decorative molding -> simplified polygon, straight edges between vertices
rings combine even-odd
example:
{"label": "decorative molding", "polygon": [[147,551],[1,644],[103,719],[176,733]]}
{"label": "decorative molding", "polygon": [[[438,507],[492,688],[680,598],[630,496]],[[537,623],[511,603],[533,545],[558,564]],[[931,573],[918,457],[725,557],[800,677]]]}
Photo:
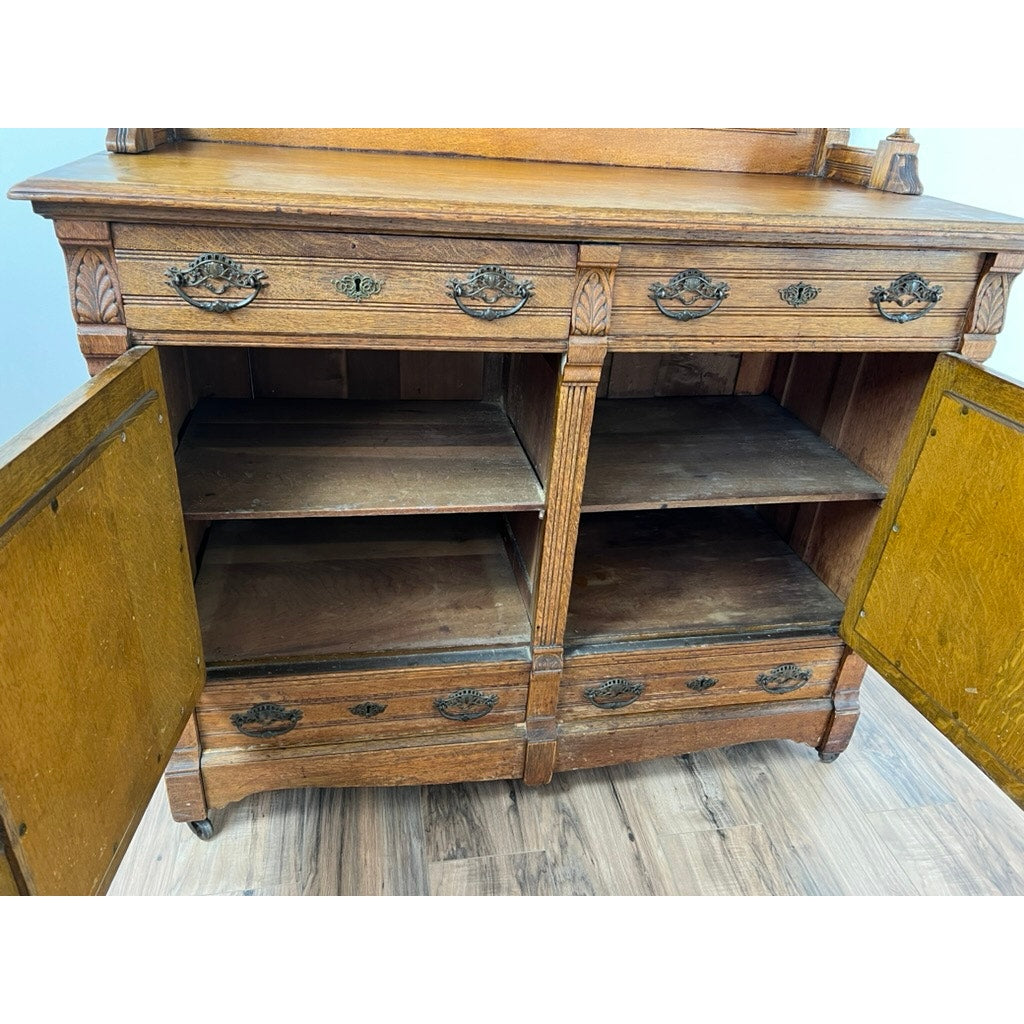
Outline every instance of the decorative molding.
{"label": "decorative molding", "polygon": [[608,331],[611,309],[611,292],[612,280],[610,271],[602,269],[591,269],[577,279],[572,309],[571,333],[575,335],[590,336],[605,336]]}
{"label": "decorative molding", "polygon": [[1024,267],[1024,252],[992,256],[984,269],[975,293],[974,302],[967,321],[969,333],[995,335],[1002,330],[1011,286],[1014,280]]}
{"label": "decorative molding", "polygon": [[115,276],[103,253],[95,248],[80,249],[72,256],[69,271],[73,310],[77,322],[87,324],[123,324],[120,296]]}

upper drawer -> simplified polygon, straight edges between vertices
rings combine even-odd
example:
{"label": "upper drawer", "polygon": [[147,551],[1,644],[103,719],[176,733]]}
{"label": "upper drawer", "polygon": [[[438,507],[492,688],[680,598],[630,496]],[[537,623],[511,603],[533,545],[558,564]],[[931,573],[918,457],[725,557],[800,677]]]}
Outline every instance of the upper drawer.
{"label": "upper drawer", "polygon": [[[564,339],[568,335],[570,305],[575,281],[576,245],[265,230],[114,225],[114,240],[127,327],[144,332],[242,332],[250,334],[377,336],[439,338],[487,338]],[[220,254],[240,266],[207,263],[188,268],[205,254]],[[474,273],[484,268],[498,268],[484,278]],[[454,296],[452,282],[462,282]]]}
{"label": "upper drawer", "polygon": [[[963,329],[965,315],[981,270],[981,254],[914,250],[879,250],[635,245],[623,247],[614,287],[610,336],[745,343],[759,338],[778,343],[820,342],[935,349],[956,347]],[[899,287],[898,279],[912,273],[922,278],[917,298],[912,278]],[[927,291],[941,287],[941,295],[932,305]],[[888,300],[877,290],[901,293]],[[690,272],[704,274],[706,282]]]}

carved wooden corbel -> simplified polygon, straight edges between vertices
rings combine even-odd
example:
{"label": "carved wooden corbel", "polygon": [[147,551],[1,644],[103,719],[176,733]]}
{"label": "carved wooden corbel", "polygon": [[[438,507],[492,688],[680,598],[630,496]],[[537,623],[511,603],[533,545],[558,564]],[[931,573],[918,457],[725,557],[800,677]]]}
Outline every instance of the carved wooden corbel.
{"label": "carved wooden corbel", "polygon": [[55,230],[65,256],[72,312],[76,322],[79,344],[90,373],[94,375],[127,349],[128,345],[121,292],[118,280],[109,223],[97,221],[55,220]]}
{"label": "carved wooden corbel", "polygon": [[993,352],[996,342],[996,337],[1003,327],[1010,289],[1015,278],[1024,268],[1024,253],[1000,253],[988,257],[977,287],[966,321],[966,329],[961,339],[960,352],[970,359],[980,362],[988,358]]}

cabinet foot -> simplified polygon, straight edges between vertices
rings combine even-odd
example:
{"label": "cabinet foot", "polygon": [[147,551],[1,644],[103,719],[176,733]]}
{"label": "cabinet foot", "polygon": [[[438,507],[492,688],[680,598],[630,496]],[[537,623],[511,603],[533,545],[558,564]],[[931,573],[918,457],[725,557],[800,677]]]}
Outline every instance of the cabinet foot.
{"label": "cabinet foot", "polygon": [[207,841],[213,837],[214,831],[213,826],[210,820],[207,818],[199,821],[191,821],[187,822],[188,826],[197,837],[202,840]]}
{"label": "cabinet foot", "polygon": [[838,758],[841,752],[837,750],[831,751],[819,750],[819,760],[823,763],[832,763]]}
{"label": "cabinet foot", "polygon": [[859,690],[866,667],[865,662],[848,647],[839,668],[833,700],[834,710],[817,750],[821,761],[827,763],[834,761],[846,748],[852,736],[859,714]]}

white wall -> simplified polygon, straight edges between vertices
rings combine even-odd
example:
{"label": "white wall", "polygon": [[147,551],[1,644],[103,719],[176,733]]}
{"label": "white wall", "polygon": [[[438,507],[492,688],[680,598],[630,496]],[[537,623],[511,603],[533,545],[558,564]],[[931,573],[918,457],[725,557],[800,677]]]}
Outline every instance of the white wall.
{"label": "white wall", "polygon": [[[69,303],[63,259],[50,223],[32,213],[30,204],[2,199],[0,203],[0,440],[6,439],[35,419],[87,377],[85,365],[79,353]],[[921,176],[928,194],[1024,217],[1024,177],[1018,170],[1024,162],[1024,131],[961,129],[914,129],[920,145]],[[103,149],[104,129],[32,129],[0,130],[0,185],[4,191],[18,180]],[[989,366],[1024,382],[1024,282],[1020,282],[1011,299],[1006,327]],[[854,145],[874,146],[891,128],[855,129],[850,139]]]}

